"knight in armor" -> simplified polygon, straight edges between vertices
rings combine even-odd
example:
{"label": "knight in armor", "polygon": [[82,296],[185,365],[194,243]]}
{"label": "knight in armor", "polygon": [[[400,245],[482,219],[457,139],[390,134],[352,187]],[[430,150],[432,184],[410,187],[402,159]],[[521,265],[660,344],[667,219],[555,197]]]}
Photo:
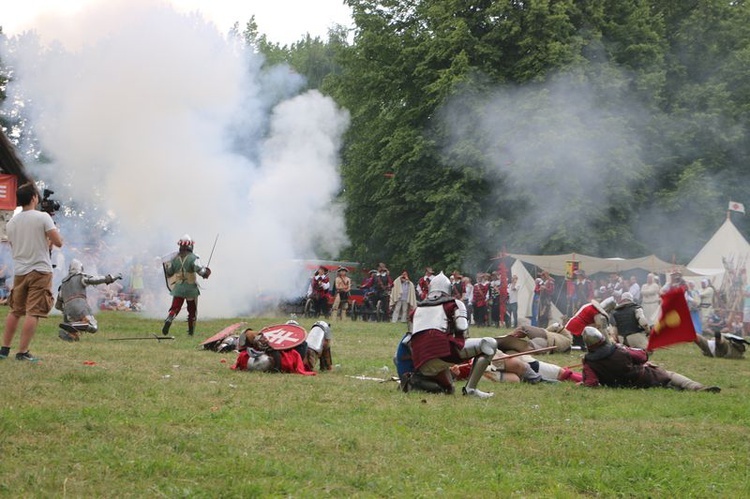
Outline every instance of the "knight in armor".
{"label": "knight in armor", "polygon": [[197,313],[197,299],[200,294],[196,275],[206,279],[211,275],[211,271],[208,267],[200,266],[199,257],[193,253],[194,242],[187,233],[178,242],[178,253],[169,261],[163,263],[165,274],[171,284],[170,294],[174,297],[162,329],[163,335],[168,335],[171,324],[182,308],[183,304],[187,301],[188,323],[188,333],[191,337],[194,333]]}
{"label": "knight in armor", "polygon": [[[453,377],[449,368],[455,364],[462,364],[473,358],[472,367],[462,394],[485,398],[491,397],[495,394],[478,390],[477,385],[497,352],[497,341],[492,337],[476,338],[468,338],[469,323],[465,304],[459,299],[452,297],[450,280],[441,272],[431,280],[427,299],[419,303],[413,314],[412,334],[405,337],[401,344],[409,343],[411,355],[410,361],[413,365],[413,373],[402,386],[405,391],[411,388],[444,393],[453,393]],[[542,377],[529,368],[521,373],[522,379],[533,382],[540,381]],[[397,351],[397,360],[401,357]]]}
{"label": "knight in armor", "polygon": [[[239,354],[235,364],[231,369],[244,371],[293,373],[307,375],[315,375],[316,373],[307,368],[303,360],[306,356],[309,349],[306,341],[294,347],[284,350],[277,350],[271,347],[268,340],[262,332],[254,331],[250,328],[246,328],[239,336],[238,350]],[[288,321],[289,324],[299,325],[294,321]]]}
{"label": "knight in armor", "polygon": [[594,326],[602,332],[606,334],[609,323],[609,313],[614,309],[617,304],[615,298],[610,296],[604,299],[601,303],[596,300],[591,300],[590,303],[583,305],[576,313],[566,324],[562,333],[566,335],[570,334],[575,337],[580,337],[587,326]]}
{"label": "knight in armor", "polygon": [[584,329],[583,338],[589,351],[583,358],[583,385],[589,387],[606,386],[610,387],[639,388],[663,387],[680,390],[720,392],[720,388],[716,386],[705,386],[680,374],[666,370],[649,362],[647,351],[607,342],[604,335],[596,328],[589,326]]}
{"label": "knight in armor", "polygon": [[64,277],[58,289],[55,308],[63,312],[63,322],[59,324],[59,336],[62,340],[71,342],[79,341],[81,332],[97,333],[98,325],[87,299],[87,285],[110,284],[117,280],[122,278],[122,274],[100,276],[86,275],[82,264],[79,260],[75,259],[70,262],[67,276]]}
{"label": "knight in armor", "polygon": [[316,364],[319,362],[319,371],[328,371],[332,370],[331,344],[332,339],[331,326],[326,321],[316,321],[313,325],[309,332],[306,340],[307,350],[304,359],[305,366],[311,371],[315,369]]}
{"label": "knight in armor", "polygon": [[629,292],[624,292],[621,297],[621,301],[616,306],[610,315],[610,321],[612,329],[612,335],[617,338],[618,342],[630,347],[646,350],[648,345],[648,338],[649,324],[642,307],[634,302],[633,295]]}

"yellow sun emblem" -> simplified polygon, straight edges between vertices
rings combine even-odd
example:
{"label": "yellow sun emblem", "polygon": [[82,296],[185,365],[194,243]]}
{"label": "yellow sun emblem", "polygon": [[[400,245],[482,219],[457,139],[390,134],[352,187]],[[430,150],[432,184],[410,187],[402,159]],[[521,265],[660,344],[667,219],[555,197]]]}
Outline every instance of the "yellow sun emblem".
{"label": "yellow sun emblem", "polygon": [[672,310],[665,314],[659,322],[654,327],[654,333],[659,334],[665,327],[669,328],[673,328],[678,327],[681,323],[680,314],[676,311]]}

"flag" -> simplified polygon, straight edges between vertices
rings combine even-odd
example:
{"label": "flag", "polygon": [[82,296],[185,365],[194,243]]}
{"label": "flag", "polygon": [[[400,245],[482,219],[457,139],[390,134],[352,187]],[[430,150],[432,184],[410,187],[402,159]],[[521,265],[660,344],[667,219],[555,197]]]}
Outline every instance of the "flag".
{"label": "flag", "polygon": [[648,350],[654,350],[658,348],[681,342],[693,342],[696,338],[696,333],[684,294],[684,289],[680,287],[671,290],[662,295],[661,302],[661,313],[658,321],[652,329],[649,336]]}
{"label": "flag", "polygon": [[738,202],[730,201],[729,203],[728,210],[733,211],[739,212],[745,215],[745,211],[744,204]]}
{"label": "flag", "polygon": [[16,207],[16,189],[17,181],[16,176],[7,174],[0,174],[0,210],[14,211]]}

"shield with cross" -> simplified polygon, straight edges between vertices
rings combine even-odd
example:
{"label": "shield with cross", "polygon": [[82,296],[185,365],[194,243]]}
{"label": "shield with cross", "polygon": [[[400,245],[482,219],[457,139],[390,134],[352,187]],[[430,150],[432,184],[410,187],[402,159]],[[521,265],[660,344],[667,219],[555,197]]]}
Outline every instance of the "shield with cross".
{"label": "shield with cross", "polygon": [[307,334],[306,330],[299,325],[291,324],[281,324],[264,327],[260,332],[267,339],[269,346],[275,350],[287,350],[296,347],[305,341]]}

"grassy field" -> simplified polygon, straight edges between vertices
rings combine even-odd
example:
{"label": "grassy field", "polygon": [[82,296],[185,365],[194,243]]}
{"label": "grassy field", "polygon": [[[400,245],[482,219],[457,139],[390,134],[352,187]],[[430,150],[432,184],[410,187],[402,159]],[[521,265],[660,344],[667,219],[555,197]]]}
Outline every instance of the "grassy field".
{"label": "grassy field", "polygon": [[[184,321],[172,326],[176,341],[108,341],[115,337],[140,336],[160,331],[161,323],[132,313],[100,313],[100,332],[72,345],[57,339],[56,318],[44,320],[30,349],[43,360],[34,365],[9,359],[0,362],[2,396],[0,406],[0,495],[10,497],[320,497],[750,497],[748,428],[750,420],[750,362],[703,358],[693,344],[656,352],[653,361],[697,380],[723,387],[721,394],[648,390],[587,389],[568,383],[549,385],[499,385],[483,379],[479,387],[497,393],[489,401],[463,397],[398,392],[396,383],[361,380],[352,376],[389,377],[395,373],[390,358],[404,329],[403,325],[333,322],[333,359],[338,369],[313,377],[235,372],[229,369],[236,357],[196,349],[200,340],[241,319],[257,329],[285,319],[260,318],[201,321],[195,339],[186,336]],[[580,363],[579,354],[545,357],[561,366]],[[312,320],[300,321],[308,329]]]}

